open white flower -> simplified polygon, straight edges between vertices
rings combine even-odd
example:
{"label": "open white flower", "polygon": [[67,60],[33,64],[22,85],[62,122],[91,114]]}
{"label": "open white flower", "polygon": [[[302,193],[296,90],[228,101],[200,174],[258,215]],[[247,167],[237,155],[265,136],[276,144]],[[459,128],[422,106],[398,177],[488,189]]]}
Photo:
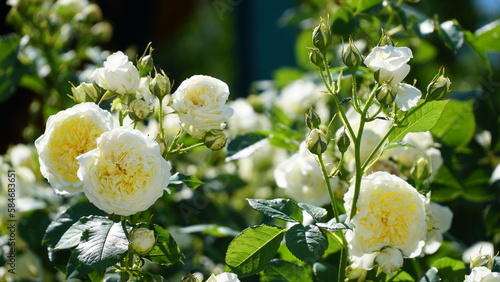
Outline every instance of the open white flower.
{"label": "open white flower", "polygon": [[369,55],[365,58],[364,63],[373,71],[378,73],[378,82],[381,84],[385,82],[391,85],[395,85],[401,82],[408,74],[410,70],[410,66],[406,63],[413,57],[411,49],[407,47],[397,47],[386,45],[387,46],[374,47]]}
{"label": "open white flower", "polygon": [[[302,143],[298,152],[282,162],[277,166],[274,172],[274,176],[278,187],[285,189],[285,193],[294,200],[318,206],[322,206],[330,202],[328,190],[320,167],[315,156],[306,148],[305,143]],[[337,176],[330,179],[331,186],[336,191],[339,186]],[[329,159],[325,159],[325,163],[331,163]]]}
{"label": "open white flower", "polygon": [[119,51],[108,56],[102,67],[95,70],[89,78],[103,88],[119,94],[135,94],[140,85],[140,78],[138,70],[123,52]]}
{"label": "open white flower", "polygon": [[160,149],[157,143],[138,130],[125,127],[119,127],[101,135],[97,141],[97,148],[82,155],[77,158],[80,165],[78,175],[84,183],[84,193],[94,205],[108,213],[128,216],[147,209],[162,195],[169,182],[171,165],[160,155]]}
{"label": "open white flower", "polygon": [[110,113],[102,109],[93,102],[78,104],[68,109],[49,117],[44,134],[39,137],[35,142],[35,146],[38,150],[41,173],[58,193],[64,194],[77,192],[81,190],[82,182],[77,176],[77,172],[79,165],[76,159],[78,156],[91,150],[96,147],[96,139],[104,132],[111,130],[114,126],[113,119]]}
{"label": "open white flower", "polygon": [[464,282],[496,282],[500,281],[500,273],[496,272],[492,272],[489,268],[483,266],[479,266],[472,269],[470,274],[466,276],[466,280],[465,278]]}
{"label": "open white flower", "polygon": [[[362,178],[359,196],[357,203],[357,213],[351,220],[355,228],[346,232],[346,239],[348,243],[351,256],[360,257],[381,251],[389,247],[399,250],[403,257],[415,257],[420,254],[425,241],[427,228],[425,209],[425,197],[419,194],[416,189],[400,178],[386,172],[377,172]],[[346,212],[350,214],[354,196],[354,185],[352,185],[344,196]]]}
{"label": "open white flower", "polygon": [[183,129],[196,139],[201,138],[206,131],[213,129],[223,129],[227,121],[233,114],[233,110],[226,104],[229,94],[229,89],[226,83],[218,79],[209,76],[199,75],[195,75],[183,81],[172,96],[172,107],[178,115]]}
{"label": "open white flower", "polygon": [[399,83],[393,87],[393,91],[396,93],[395,102],[399,109],[403,111],[407,111],[413,107],[416,106],[422,95],[420,90],[408,84],[404,83]]}

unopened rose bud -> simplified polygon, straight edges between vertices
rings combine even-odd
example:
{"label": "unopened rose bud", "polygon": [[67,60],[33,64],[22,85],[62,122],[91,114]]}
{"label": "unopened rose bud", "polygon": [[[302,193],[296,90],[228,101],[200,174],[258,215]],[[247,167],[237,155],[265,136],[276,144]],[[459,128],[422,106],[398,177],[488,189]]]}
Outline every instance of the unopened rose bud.
{"label": "unopened rose bud", "polygon": [[415,163],[411,169],[411,173],[413,178],[418,186],[420,186],[423,182],[425,180],[429,177],[431,173],[429,167],[428,161],[425,157],[420,157]]}
{"label": "unopened rose bud", "polygon": [[140,254],[144,254],[149,252],[154,246],[156,242],[154,231],[146,228],[139,228],[132,231],[130,238],[130,245],[132,249],[132,250]]}
{"label": "unopened rose bud", "polygon": [[310,62],[317,66],[321,68],[325,65],[323,64],[324,58],[324,56],[319,49],[315,48],[307,48],[310,50],[309,54],[309,58]]}
{"label": "unopened rose bud", "polygon": [[328,47],[332,44],[332,36],[330,28],[330,21],[329,16],[328,14],[326,21],[322,18],[321,17],[320,24],[313,30],[312,39],[314,46],[321,50],[323,50]]}
{"label": "unopened rose bud", "polygon": [[353,43],[352,38],[351,37],[349,40],[349,45],[347,45],[346,50],[342,50],[342,59],[344,64],[348,67],[351,72],[355,72],[363,60],[360,52],[357,48]]}
{"label": "unopened rose bud", "polygon": [[337,146],[340,152],[343,154],[346,152],[349,147],[351,142],[348,135],[345,131],[342,131],[337,138]]}
{"label": "unopened rose bud", "polygon": [[214,151],[222,149],[226,144],[227,139],[223,131],[224,130],[213,129],[206,132],[204,138],[204,143],[206,147]]}
{"label": "unopened rose bud", "polygon": [[471,269],[475,267],[484,266],[490,269],[492,269],[492,268],[494,264],[494,260],[491,255],[487,254],[483,255],[480,255],[470,261],[470,267]]}
{"label": "unopened rose bud", "polygon": [[71,87],[72,94],[72,98],[75,102],[79,103],[86,102],[97,102],[98,97],[100,97],[100,91],[96,88],[94,84],[82,82],[81,84],[76,87],[75,86]]}
{"label": "unopened rose bud", "polygon": [[319,127],[321,123],[321,119],[314,109],[312,108],[310,108],[306,115],[306,120],[305,118],[306,125],[309,129],[318,128],[320,128]]}
{"label": "unopened rose bud", "polygon": [[391,247],[386,247],[378,254],[376,258],[376,262],[378,263],[380,268],[390,277],[392,277],[392,273],[395,271],[400,269],[403,265],[403,258],[402,253],[399,249]]}
{"label": "unopened rose bud", "polygon": [[153,93],[157,98],[161,99],[165,96],[170,93],[171,89],[171,84],[169,79],[165,74],[163,70],[159,73],[157,72],[154,78],[150,81],[149,88],[152,94]]}
{"label": "unopened rose bud", "polygon": [[143,120],[150,116],[152,113],[151,106],[145,101],[141,99],[137,99],[129,103],[129,116],[132,120],[137,121]]}
{"label": "unopened rose bud", "polygon": [[137,69],[138,67],[140,77],[144,77],[148,75],[151,71],[153,69],[154,65],[152,54],[153,48],[149,45],[152,43],[150,43],[144,52],[142,56],[138,59],[137,64]]}
{"label": "unopened rose bud", "polygon": [[388,45],[391,46],[395,46],[395,45],[391,37],[387,34],[386,34],[385,30],[382,30],[382,35],[380,40],[378,44],[378,46],[384,46]]}
{"label": "unopened rose bud", "polygon": [[320,155],[327,150],[328,142],[326,135],[322,130],[315,128],[313,128],[309,133],[306,139],[306,146],[310,152],[317,155]]}
{"label": "unopened rose bud", "polygon": [[439,100],[443,99],[446,94],[450,91],[450,88],[451,82],[449,78],[444,76],[444,71],[445,71],[443,67],[441,67],[438,72],[438,73],[433,79],[427,88],[427,92],[424,98],[428,101]]}
{"label": "unopened rose bud", "polygon": [[397,93],[394,93],[393,87],[386,83],[382,83],[376,91],[376,99],[383,105],[389,105],[393,103],[395,99]]}

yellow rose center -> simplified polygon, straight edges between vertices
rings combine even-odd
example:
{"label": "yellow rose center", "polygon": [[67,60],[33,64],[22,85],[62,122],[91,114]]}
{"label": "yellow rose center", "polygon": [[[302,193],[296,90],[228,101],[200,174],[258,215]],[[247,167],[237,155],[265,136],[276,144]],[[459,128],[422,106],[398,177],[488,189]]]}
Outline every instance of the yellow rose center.
{"label": "yellow rose center", "polygon": [[58,173],[65,180],[71,182],[78,182],[77,171],[79,167],[76,157],[93,149],[96,147],[96,140],[104,131],[94,122],[83,116],[73,116],[66,119],[58,125],[55,126],[55,129],[49,139],[47,148],[51,166],[53,171]]}
{"label": "yellow rose center", "polygon": [[369,230],[369,237],[363,232],[358,232],[358,235],[368,248],[372,248],[382,245],[400,246],[406,244],[412,236],[412,224],[419,220],[418,207],[416,203],[408,202],[408,193],[401,193],[394,191],[387,193],[381,191],[369,195],[361,207],[367,211],[362,214],[367,215],[359,219],[357,225],[364,230]]}
{"label": "yellow rose center", "polygon": [[195,86],[190,88],[192,89],[188,89],[188,98],[195,106],[200,107],[204,107],[207,103],[207,99],[210,95],[210,93],[214,91],[212,86],[208,85],[204,85],[200,86]]}
{"label": "yellow rose center", "polygon": [[116,148],[117,144],[107,146],[114,146],[111,151],[101,147],[101,157],[93,169],[93,178],[98,180],[98,193],[107,197],[133,197],[134,195],[141,194],[142,189],[145,189],[153,179],[153,160],[148,161],[148,156],[144,156],[139,152],[135,151],[136,149],[127,148],[123,146],[120,148]]}

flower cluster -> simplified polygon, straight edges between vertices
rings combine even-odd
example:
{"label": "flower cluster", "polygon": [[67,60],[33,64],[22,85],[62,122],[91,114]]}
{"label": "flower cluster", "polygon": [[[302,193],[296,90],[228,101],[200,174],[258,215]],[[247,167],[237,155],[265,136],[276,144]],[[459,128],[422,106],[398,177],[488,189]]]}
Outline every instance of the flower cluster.
{"label": "flower cluster", "polygon": [[[159,100],[158,119],[164,119],[164,108],[162,104],[170,101],[170,82],[163,72],[159,73],[153,78],[148,75],[152,69],[151,49],[149,53],[142,56],[137,67],[121,51],[111,54],[106,60],[103,67],[95,69],[90,78],[92,83],[84,82],[72,89],[74,100],[81,103],[55,114],[48,119],[45,133],[36,140],[35,145],[38,151],[42,174],[59,194],[67,194],[83,191],[89,200],[106,213],[128,216],[148,209],[167,189],[171,175],[171,165],[164,156],[184,150],[181,143],[174,147],[176,140],[167,140],[162,126],[159,131],[158,141],[139,130],[129,127],[147,118],[154,112],[155,100]],[[230,91],[224,82],[208,76],[193,76],[182,83],[172,95],[171,107],[179,117],[181,127],[195,138],[202,138],[206,132],[215,129],[219,130],[224,128],[225,123],[232,114],[232,109],[225,105]],[[95,104],[113,97],[112,110],[118,111],[118,122],[110,112]],[[132,124],[123,124],[126,116],[130,118]],[[164,148],[168,142],[172,144],[170,148]]]}

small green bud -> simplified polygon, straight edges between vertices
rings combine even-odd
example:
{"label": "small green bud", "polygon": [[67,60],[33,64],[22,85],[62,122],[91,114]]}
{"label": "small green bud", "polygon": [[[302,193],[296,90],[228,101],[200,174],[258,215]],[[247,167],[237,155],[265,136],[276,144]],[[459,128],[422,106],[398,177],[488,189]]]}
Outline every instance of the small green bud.
{"label": "small green bud", "polygon": [[431,174],[429,167],[429,164],[427,159],[423,157],[420,157],[415,163],[411,169],[411,174],[417,185],[417,189],[423,182],[423,181],[427,179]]}
{"label": "small green bud", "polygon": [[315,128],[313,128],[309,133],[306,139],[306,145],[309,151],[314,154],[319,155],[326,151],[328,145],[328,141],[326,137],[326,134],[322,130]]}
{"label": "small green bud", "polygon": [[310,129],[316,128],[319,129],[320,123],[321,125],[321,120],[319,116],[313,108],[310,108],[306,115],[306,120],[305,118],[306,126]]}
{"label": "small green bud", "polygon": [[219,150],[225,147],[227,139],[223,131],[224,130],[213,129],[206,132],[203,141],[206,147],[214,151]]}
{"label": "small green bud", "polygon": [[424,99],[428,101],[439,100],[443,99],[446,94],[450,91],[450,88],[451,82],[449,78],[444,76],[445,71],[444,67],[441,67],[438,72],[438,73],[433,79],[427,88],[427,92],[424,98]]}
{"label": "small green bud", "polygon": [[342,131],[337,138],[337,146],[340,152],[343,154],[347,151],[349,147],[351,142],[349,137],[347,133],[344,131]]}
{"label": "small green bud", "polygon": [[146,228],[140,228],[133,230],[130,236],[130,248],[135,252],[141,254],[145,254],[149,252],[154,246],[156,242],[154,231]]}
{"label": "small green bud", "polygon": [[165,96],[170,93],[171,89],[171,85],[170,80],[165,74],[163,70],[161,70],[161,74],[157,72],[154,78],[150,81],[149,88],[152,93],[157,97],[161,99]]}
{"label": "small green bud", "polygon": [[395,99],[397,93],[394,93],[393,88],[392,86],[386,83],[382,83],[376,91],[376,99],[383,105],[389,105],[393,103]]}
{"label": "small green bud", "polygon": [[[137,64],[137,69],[138,67],[140,77],[144,77],[149,74],[152,70],[154,66],[154,64],[152,54],[153,48],[149,45],[152,43],[150,43],[144,52],[142,56],[138,59]],[[149,52],[147,55],[146,53],[149,48]]]}
{"label": "small green bud", "polygon": [[143,120],[151,116],[152,112],[151,107],[147,102],[142,99],[137,99],[130,102],[129,107],[129,116],[132,120],[137,121]]}
{"label": "small green bud", "polygon": [[82,82],[81,84],[76,87],[73,84],[72,88],[71,86],[72,96],[70,96],[74,101],[78,103],[87,102],[98,102],[97,100],[100,96],[100,92],[98,88],[96,88],[94,84]]}
{"label": "small green bud", "polygon": [[384,31],[386,30],[382,30],[382,35],[380,40],[378,44],[378,46],[384,46],[388,45],[391,46],[395,46],[394,42],[390,36]]}
{"label": "small green bud", "polygon": [[353,43],[352,38],[349,38],[349,44],[346,49],[347,50],[342,49],[342,59],[344,64],[348,67],[351,72],[355,72],[359,66],[362,62],[362,56],[360,52],[357,48]]}
{"label": "small green bud", "polygon": [[312,41],[314,46],[321,50],[323,50],[328,47],[332,44],[332,34],[330,28],[330,19],[328,14],[327,16],[326,23],[322,17],[321,16],[320,23],[318,26],[314,28],[312,35]]}
{"label": "small green bud", "polygon": [[317,66],[321,68],[325,65],[323,64],[324,58],[324,56],[319,49],[315,48],[307,48],[310,50],[309,54],[309,58],[310,62]]}

